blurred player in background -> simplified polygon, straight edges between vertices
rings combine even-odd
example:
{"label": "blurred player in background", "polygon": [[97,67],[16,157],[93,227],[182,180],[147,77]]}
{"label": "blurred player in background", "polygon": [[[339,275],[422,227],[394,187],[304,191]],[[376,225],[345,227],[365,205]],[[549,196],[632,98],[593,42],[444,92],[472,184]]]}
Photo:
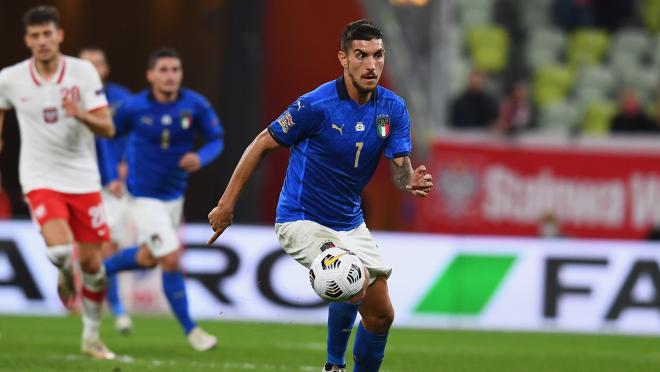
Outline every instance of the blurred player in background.
{"label": "blurred player in background", "polygon": [[[20,152],[19,171],[21,185],[31,210],[32,217],[38,224],[47,246],[46,255],[59,270],[58,292],[65,305],[70,304],[75,295],[71,257],[75,241],[78,248],[82,277],[83,317],[82,352],[98,359],[111,359],[115,356],[98,337],[105,286],[105,276],[100,244],[110,239],[100,192],[100,178],[95,154],[94,135],[111,138],[115,132],[100,78],[90,62],[59,54],[64,35],[60,25],[58,9],[48,6],[40,6],[29,10],[24,14],[25,42],[33,57],[0,71],[0,110],[15,109],[19,124],[22,144]],[[0,129],[4,115],[0,111]]]}
{"label": "blurred player in background", "polygon": [[[127,184],[129,195],[129,209],[138,231],[138,246],[123,249],[105,261],[106,271],[111,275],[121,271],[153,266],[159,264],[163,271],[162,280],[164,293],[172,309],[194,349],[200,351],[208,350],[216,345],[217,339],[197,326],[190,316],[185,285],[179,262],[179,244],[177,230],[181,221],[184,197],[188,176],[217,158],[223,148],[223,129],[215,112],[206,99],[196,92],[181,87],[183,72],[180,58],[174,50],[160,48],[149,57],[147,75],[151,88],[125,100],[114,115],[118,134],[129,133],[126,151],[128,166]],[[195,141],[198,134],[204,138],[204,144],[195,151]]]}
{"label": "blurred player in background", "polygon": [[385,53],[381,31],[368,21],[362,20],[349,24],[343,32],[338,57],[343,70],[342,78],[324,84],[299,98],[248,146],[237,166],[225,191],[215,208],[209,213],[209,220],[215,233],[209,245],[232,223],[233,211],[241,190],[265,155],[282,147],[291,147],[291,153],[285,181],[279,198],[275,229],[283,249],[301,264],[308,268],[323,246],[330,244],[351,250],[362,260],[369,273],[370,285],[361,303],[339,302],[330,304],[328,322],[327,359],[323,371],[344,371],[346,347],[358,310],[363,318],[358,327],[354,348],[355,371],[378,371],[383,358],[388,333],[394,314],[386,283],[392,269],[384,265],[376,244],[364,222],[360,194],[372,176],[383,153],[389,159],[394,183],[400,189],[425,198],[432,188],[432,178],[423,165],[413,170],[410,160],[411,146],[409,117],[404,101],[392,92],[378,85],[384,64]]}
{"label": "blurred player in background", "polygon": [[[129,224],[125,194],[125,167],[122,162],[125,150],[126,136],[108,139],[97,136],[96,141],[97,156],[103,189],[102,194],[108,218],[107,223],[111,231],[112,241],[103,245],[103,257],[108,257],[116,252],[119,248],[134,243],[126,238],[129,234],[127,230]],[[96,69],[103,83],[103,88],[113,114],[122,101],[132,94],[128,89],[118,84],[108,81],[110,67],[105,53],[102,49],[95,47],[86,47],[79,52],[79,57],[92,63]],[[126,312],[123,306],[119,294],[117,275],[107,275],[107,297],[112,312],[115,318],[115,329],[122,334],[129,334],[132,329],[132,322],[130,317]]]}

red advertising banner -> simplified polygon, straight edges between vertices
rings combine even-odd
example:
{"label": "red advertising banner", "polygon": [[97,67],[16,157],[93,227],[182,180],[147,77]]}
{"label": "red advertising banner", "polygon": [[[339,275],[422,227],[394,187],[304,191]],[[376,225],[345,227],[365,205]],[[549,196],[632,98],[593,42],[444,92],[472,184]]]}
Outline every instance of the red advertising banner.
{"label": "red advertising banner", "polygon": [[515,235],[533,236],[541,234],[542,229],[552,228],[550,221],[557,221],[561,235],[575,237],[644,239],[652,228],[660,226],[660,151],[644,151],[562,145],[537,145],[458,140],[441,140],[434,144],[430,166],[435,186],[433,195],[419,204],[421,211],[415,224],[420,230],[464,234]]}

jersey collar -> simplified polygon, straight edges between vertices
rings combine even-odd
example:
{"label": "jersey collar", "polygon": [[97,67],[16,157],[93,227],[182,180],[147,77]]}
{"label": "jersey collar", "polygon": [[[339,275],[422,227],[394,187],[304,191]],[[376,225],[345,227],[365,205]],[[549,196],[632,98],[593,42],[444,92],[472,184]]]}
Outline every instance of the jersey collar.
{"label": "jersey collar", "polygon": [[[344,76],[340,76],[336,81],[336,87],[339,98],[343,100],[349,100],[351,99],[348,93],[345,82]],[[373,90],[372,96],[370,100],[375,102],[376,100],[377,102],[378,89],[378,85],[374,91]]]}
{"label": "jersey collar", "polygon": [[49,81],[44,79],[39,73],[34,62],[34,58],[30,59],[29,65],[29,69],[31,77],[34,83],[39,86],[53,82],[56,84],[60,84],[62,82],[66,68],[66,58],[64,55],[60,55],[60,60],[56,71],[52,80]]}

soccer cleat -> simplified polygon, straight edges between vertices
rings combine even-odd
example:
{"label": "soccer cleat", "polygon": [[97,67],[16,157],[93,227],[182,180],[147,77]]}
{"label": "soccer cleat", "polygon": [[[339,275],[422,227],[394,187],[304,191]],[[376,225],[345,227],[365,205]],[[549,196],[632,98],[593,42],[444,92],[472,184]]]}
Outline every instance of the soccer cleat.
{"label": "soccer cleat", "polygon": [[96,359],[103,360],[113,360],[117,357],[113,352],[109,350],[105,344],[99,339],[95,338],[96,339],[83,339],[81,349],[82,353]]}
{"label": "soccer cleat", "polygon": [[322,370],[322,372],[346,372],[345,366],[343,366],[341,367],[330,363],[326,363]]}
{"label": "soccer cleat", "polygon": [[211,349],[217,345],[217,338],[214,336],[206,332],[199,327],[196,327],[187,335],[189,343],[195,351],[206,351]]}
{"label": "soccer cleat", "polygon": [[73,271],[70,264],[67,268],[63,268],[59,270],[57,288],[58,294],[60,299],[63,304],[67,309],[71,309],[75,308],[76,302],[76,293],[74,277]]}
{"label": "soccer cleat", "polygon": [[132,331],[132,321],[129,315],[127,314],[120,314],[122,315],[118,315],[115,319],[115,328],[117,332],[123,335],[127,335],[131,333]]}

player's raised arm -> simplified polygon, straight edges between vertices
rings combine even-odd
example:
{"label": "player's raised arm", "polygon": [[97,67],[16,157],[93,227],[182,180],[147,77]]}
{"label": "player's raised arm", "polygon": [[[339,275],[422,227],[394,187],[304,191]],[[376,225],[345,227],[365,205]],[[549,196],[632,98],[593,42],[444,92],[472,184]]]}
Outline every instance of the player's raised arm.
{"label": "player's raised arm", "polygon": [[409,156],[405,156],[391,159],[390,166],[393,182],[397,188],[407,191],[415,196],[426,197],[430,191],[433,185],[432,180],[432,175],[426,172],[426,168],[423,164],[413,170]]}
{"label": "player's raised arm", "polygon": [[239,196],[244,186],[255,171],[263,158],[269,153],[282,146],[274,140],[268,129],[264,129],[252,142],[246,149],[238,163],[227,186],[216,207],[209,213],[208,218],[212,228],[215,233],[208,241],[209,246],[232,224],[233,215],[233,211]]}

